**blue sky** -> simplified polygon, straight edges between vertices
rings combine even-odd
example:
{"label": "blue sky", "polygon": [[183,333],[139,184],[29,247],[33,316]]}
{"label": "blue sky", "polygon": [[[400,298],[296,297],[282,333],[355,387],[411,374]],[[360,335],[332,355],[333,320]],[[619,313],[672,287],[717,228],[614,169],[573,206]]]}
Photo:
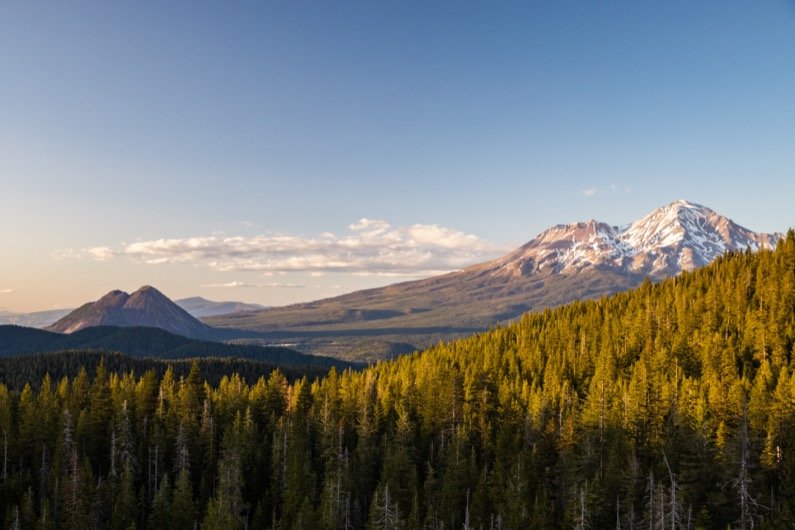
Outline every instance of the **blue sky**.
{"label": "blue sky", "polygon": [[795,176],[795,2],[508,2],[345,2],[161,2],[3,3],[0,7],[0,237],[0,307],[21,310],[73,306],[115,288],[132,289],[149,282],[173,297],[193,295],[274,304],[313,299],[450,269],[487,258],[526,241],[551,224],[594,218],[621,225],[679,197],[702,203],[757,231],[781,231],[792,225]]}

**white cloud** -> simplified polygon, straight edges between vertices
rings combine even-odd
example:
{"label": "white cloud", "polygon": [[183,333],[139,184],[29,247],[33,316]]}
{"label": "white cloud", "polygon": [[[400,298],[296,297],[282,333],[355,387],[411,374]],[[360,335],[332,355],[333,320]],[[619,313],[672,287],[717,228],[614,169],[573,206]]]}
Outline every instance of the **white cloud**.
{"label": "white cloud", "polygon": [[314,237],[304,237],[284,234],[251,236],[225,236],[217,234],[185,238],[164,238],[125,244],[118,250],[105,247],[95,247],[72,252],[78,257],[86,257],[101,260],[123,257],[146,264],[189,263],[204,265],[213,270],[230,272],[253,271],[265,274],[292,272],[308,272],[315,275],[328,272],[345,272],[397,276],[445,272],[499,256],[508,249],[486,241],[474,235],[435,225],[419,224],[395,228],[385,221],[363,218],[349,226],[349,231],[342,235],[322,233]]}
{"label": "white cloud", "polygon": [[98,261],[107,261],[119,255],[119,252],[113,250],[109,247],[105,246],[98,246],[79,249],[67,248],[54,250],[50,252],[50,256],[56,261],[64,261],[68,260],[89,258]]}
{"label": "white cloud", "polygon": [[85,256],[79,250],[75,249],[67,248],[69,249],[60,249],[54,250],[50,252],[51,257],[56,261],[62,261],[76,259],[81,259]]}
{"label": "white cloud", "polygon": [[435,269],[419,269],[414,271],[404,271],[400,272],[384,271],[366,271],[352,272],[353,276],[360,277],[380,277],[384,278],[407,277],[413,277],[422,278],[444,274],[452,271],[449,270]]}
{"label": "white cloud", "polygon": [[593,197],[597,192],[597,188],[594,187],[581,190],[582,195],[583,195],[587,198]]}
{"label": "white cloud", "polygon": [[14,290],[12,289],[0,289],[0,294],[10,294],[14,293]]}
{"label": "white cloud", "polygon": [[98,261],[106,261],[116,256],[116,252],[106,246],[101,247],[93,247],[86,249],[87,254],[94,259]]}
{"label": "white cloud", "polygon": [[292,283],[252,283],[236,281],[231,281],[233,282],[206,284],[200,286],[204,288],[303,288],[303,285]]}
{"label": "white cloud", "polygon": [[201,287],[204,288],[236,288],[253,287],[257,285],[248,283],[236,281],[222,283],[202,284]]}

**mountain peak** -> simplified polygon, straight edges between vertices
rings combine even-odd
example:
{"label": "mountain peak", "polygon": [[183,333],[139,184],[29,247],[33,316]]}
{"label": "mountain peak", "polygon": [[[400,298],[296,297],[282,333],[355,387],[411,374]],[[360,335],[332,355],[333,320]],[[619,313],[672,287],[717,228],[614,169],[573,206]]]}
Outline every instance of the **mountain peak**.
{"label": "mountain peak", "polygon": [[98,306],[106,308],[115,308],[122,307],[127,301],[130,295],[124,291],[118,290],[112,290],[99,299],[96,303]]}
{"label": "mountain peak", "polygon": [[696,203],[685,200],[678,200],[653,210],[643,218],[649,218],[654,217],[680,221],[685,220],[694,216],[701,216],[718,215],[714,211],[707,207]]}
{"label": "mountain peak", "polygon": [[646,251],[654,248],[671,246],[686,239],[688,234],[701,234],[714,231],[715,226],[721,222],[730,221],[706,207],[684,200],[678,200],[657,209],[631,224],[620,237],[631,246]]}
{"label": "mountain peak", "polygon": [[738,225],[731,220],[700,204],[680,199],[656,209],[629,225],[618,227],[594,220],[584,222],[553,226],[513,253],[496,261],[500,272],[523,276],[540,272],[555,273],[575,273],[587,268],[599,268],[660,278],[705,265],[729,250],[773,248],[780,234],[758,234]]}
{"label": "mountain peak", "polygon": [[602,233],[614,229],[605,223],[591,219],[589,221],[555,225],[540,234],[536,239],[548,240],[552,240],[564,238],[574,238],[578,239],[598,237]]}
{"label": "mountain peak", "polygon": [[140,288],[131,294],[128,301],[131,300],[143,298],[149,298],[159,300],[166,300],[170,302],[170,299],[164,295],[161,291],[149,285],[145,285]]}
{"label": "mountain peak", "polygon": [[685,199],[678,199],[661,208],[682,208],[699,209],[703,209],[707,208],[702,205],[689,201]]}
{"label": "mountain peak", "polygon": [[137,326],[161,328],[176,334],[192,338],[210,338],[213,330],[193,317],[154,287],[146,285],[138,289],[131,295],[119,290],[111,291],[95,302],[86,304],[67,315],[48,328],[53,331],[69,333],[92,326]]}

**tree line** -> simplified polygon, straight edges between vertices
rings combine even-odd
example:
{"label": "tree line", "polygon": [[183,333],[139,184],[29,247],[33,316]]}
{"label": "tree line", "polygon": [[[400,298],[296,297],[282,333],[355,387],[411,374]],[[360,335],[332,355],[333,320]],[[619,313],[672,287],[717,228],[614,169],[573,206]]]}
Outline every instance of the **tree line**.
{"label": "tree line", "polygon": [[130,356],[117,352],[107,352],[95,350],[72,350],[74,351],[51,352],[10,357],[0,357],[0,383],[14,391],[22,390],[25,385],[30,385],[33,390],[38,390],[46,375],[50,375],[50,382],[66,377],[69,381],[83,371],[93,375],[100,363],[104,363],[107,372],[124,374],[130,372],[142,374],[152,369],[159,380],[170,367],[173,377],[180,378],[188,375],[194,363],[197,364],[200,378],[214,387],[218,385],[223,377],[234,373],[239,375],[244,381],[253,382],[277,369],[291,382],[306,376],[313,379],[327,375],[329,367],[282,363],[280,359],[268,362],[245,358],[225,357],[210,357],[175,359],[143,358]]}

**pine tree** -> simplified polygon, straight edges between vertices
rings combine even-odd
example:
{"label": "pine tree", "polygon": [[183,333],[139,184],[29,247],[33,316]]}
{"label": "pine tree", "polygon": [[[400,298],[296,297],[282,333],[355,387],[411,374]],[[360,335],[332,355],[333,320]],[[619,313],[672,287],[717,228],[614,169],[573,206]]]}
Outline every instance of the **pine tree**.
{"label": "pine tree", "polygon": [[202,523],[202,530],[236,530],[243,527],[246,521],[243,515],[244,504],[241,494],[240,465],[236,448],[225,449],[224,455],[219,463],[218,481],[215,490],[215,494],[209,503],[206,515]]}
{"label": "pine tree", "polygon": [[111,530],[126,530],[131,526],[135,526],[137,519],[136,514],[138,513],[137,504],[137,500],[134,487],[134,478],[131,466],[128,464],[123,468],[118,485],[118,491],[115,496],[112,507],[111,522],[110,526]]}
{"label": "pine tree", "polygon": [[172,525],[171,511],[172,507],[172,490],[168,475],[165,475],[155,495],[151,508],[148,520],[149,528],[156,529],[176,528]]}
{"label": "pine tree", "polygon": [[194,528],[196,519],[196,508],[193,493],[193,489],[187,469],[183,469],[178,472],[173,495],[173,500],[171,504],[171,516],[172,528],[189,530]]}

